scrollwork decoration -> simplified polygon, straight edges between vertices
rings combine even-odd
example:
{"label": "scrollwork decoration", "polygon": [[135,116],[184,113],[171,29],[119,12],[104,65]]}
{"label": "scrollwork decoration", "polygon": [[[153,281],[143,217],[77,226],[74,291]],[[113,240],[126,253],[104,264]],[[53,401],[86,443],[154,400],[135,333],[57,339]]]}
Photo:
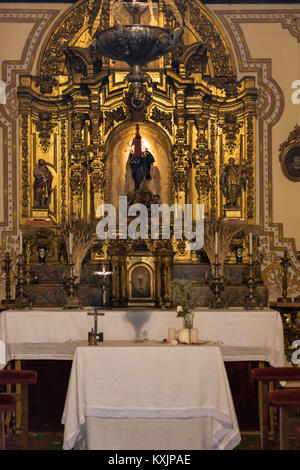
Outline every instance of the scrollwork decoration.
{"label": "scrollwork decoration", "polygon": [[52,114],[49,112],[45,111],[41,111],[39,114],[39,119],[32,122],[34,123],[39,136],[39,142],[43,152],[45,153],[49,150],[51,142],[51,135],[56,125],[52,120]]}

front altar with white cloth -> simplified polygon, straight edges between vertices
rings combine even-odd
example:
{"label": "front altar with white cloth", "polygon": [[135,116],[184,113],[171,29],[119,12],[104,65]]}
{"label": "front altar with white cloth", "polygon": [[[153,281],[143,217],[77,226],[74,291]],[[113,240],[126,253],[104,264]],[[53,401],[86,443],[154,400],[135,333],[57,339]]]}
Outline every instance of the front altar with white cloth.
{"label": "front altar with white cloth", "polygon": [[221,353],[217,346],[180,345],[160,344],[150,341],[144,344],[108,341],[97,346],[78,347],[75,353],[63,416],[65,426],[64,437],[64,449],[111,450],[121,450],[172,449],[176,450],[233,449],[240,441],[240,435],[227,377]]}
{"label": "front altar with white cloth", "polygon": [[[156,434],[164,437],[164,448],[182,449],[182,434],[189,436],[186,443],[187,449],[212,448],[230,448],[238,443],[238,430],[230,391],[223,361],[264,361],[273,366],[285,366],[285,360],[282,321],[279,312],[268,309],[253,311],[232,308],[224,311],[204,309],[195,311],[194,326],[199,332],[199,340],[211,341],[210,345],[171,346],[159,343],[168,336],[168,328],[180,329],[184,325],[175,310],[133,309],[122,309],[105,310],[105,316],[98,319],[98,331],[104,332],[104,342],[94,347],[82,347],[87,341],[89,332],[94,325],[94,317],[87,314],[94,310],[90,308],[77,311],[56,309],[9,310],[0,313],[0,344],[5,346],[5,356],[0,367],[4,367],[10,360],[73,360],[64,416],[65,426],[65,449],[73,445],[97,448],[116,448],[116,442],[122,443],[123,449],[130,449],[130,436],[135,436],[134,448],[142,448],[146,441],[149,449],[157,448]],[[110,398],[119,397],[117,407],[129,408],[133,414],[136,408],[130,400],[131,390],[126,383],[130,378],[134,373],[139,398],[138,408],[142,407],[144,415],[124,420],[124,416],[118,417],[118,410],[112,411],[115,407]],[[151,376],[156,384],[155,394],[147,400]],[[138,334],[146,335],[149,340],[142,343],[134,343],[138,327]],[[131,346],[112,346],[111,341],[131,341]],[[159,409],[160,416],[150,417],[145,411]],[[104,376],[109,388],[103,393],[100,377]],[[141,314],[141,321],[134,325],[131,320],[133,311],[135,316]],[[181,389],[184,397],[183,405],[176,401]],[[98,401],[93,383],[102,392]],[[119,399],[123,395],[122,390],[129,398],[128,403]],[[96,363],[97,367],[94,378],[90,368]],[[222,397],[214,394],[219,388],[222,392]],[[161,394],[167,394],[162,403],[159,398]],[[178,418],[178,412],[183,407],[183,415]],[[90,366],[82,366],[81,362],[90,362]],[[177,411],[169,410],[172,402]],[[101,436],[100,442],[93,439],[97,435]],[[172,441],[167,439],[171,428]],[[78,382],[78,397],[74,391]],[[193,397],[189,403],[191,387]],[[192,408],[192,418],[187,417]],[[84,383],[90,384],[87,391]],[[157,428],[154,434],[152,424]],[[201,390],[207,390],[203,396]],[[84,376],[89,371],[89,378]],[[118,373],[123,379],[119,381]],[[98,433],[99,425],[102,431]],[[123,371],[127,371],[123,378]]]}
{"label": "front altar with white cloth", "polygon": [[[16,359],[41,359],[72,360],[79,341],[86,341],[94,322],[93,317],[86,314],[93,309],[83,309],[79,311],[69,311],[58,309],[35,309],[26,311],[11,310],[2,312],[0,316],[0,339],[5,345],[6,360],[2,361],[1,368],[9,361]],[[269,309],[250,311],[233,308],[223,311],[203,309],[195,311],[194,326],[199,332],[199,339],[219,342],[224,361],[264,361],[273,366],[285,366],[283,331],[282,321],[279,312]],[[99,331],[103,331],[105,340],[135,340],[136,332],[132,324],[128,319],[128,312],[132,311],[139,312],[144,316],[144,323],[141,327],[141,331],[146,333],[148,339],[160,341],[168,336],[168,328],[182,329],[182,319],[176,317],[176,310],[135,309],[107,310],[104,317],[100,317],[99,324]]]}

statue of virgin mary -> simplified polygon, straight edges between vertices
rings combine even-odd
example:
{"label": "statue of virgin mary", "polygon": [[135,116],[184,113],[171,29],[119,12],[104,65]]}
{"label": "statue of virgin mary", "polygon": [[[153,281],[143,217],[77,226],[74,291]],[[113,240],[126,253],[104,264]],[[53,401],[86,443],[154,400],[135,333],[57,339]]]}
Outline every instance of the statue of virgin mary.
{"label": "statue of virgin mary", "polygon": [[148,149],[142,150],[142,143],[141,136],[139,132],[139,125],[136,125],[136,134],[132,142],[131,150],[129,156],[129,162],[131,170],[132,176],[135,186],[135,191],[139,191],[141,185],[144,180],[151,180],[151,168],[155,160],[152,154]]}

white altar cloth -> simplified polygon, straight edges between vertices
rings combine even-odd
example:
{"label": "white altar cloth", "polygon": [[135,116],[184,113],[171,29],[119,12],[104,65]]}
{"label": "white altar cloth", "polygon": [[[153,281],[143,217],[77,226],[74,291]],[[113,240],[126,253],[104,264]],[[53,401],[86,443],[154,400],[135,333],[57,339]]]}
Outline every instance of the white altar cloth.
{"label": "white altar cloth", "polygon": [[[87,340],[88,334],[93,325],[93,317],[87,315],[87,311],[92,311],[91,308],[78,311],[66,311],[59,309],[35,309],[28,311],[5,311],[0,314],[0,341],[5,342],[6,352],[6,362],[15,359],[57,359],[72,360],[78,341]],[[206,340],[220,341],[224,361],[246,361],[251,360],[268,362],[273,366],[285,366],[283,331],[282,321],[279,312],[268,309],[261,311],[247,311],[232,308],[222,311],[203,309],[195,311],[194,325],[199,331],[199,339]],[[148,312],[149,317],[140,331],[145,331],[149,340],[161,340],[168,337],[168,328],[182,329],[182,319],[176,317],[175,310],[163,310],[146,309],[142,308],[119,310],[107,310],[104,317],[98,317],[99,331],[104,331],[104,340],[134,340],[136,335],[134,328],[126,318],[127,311]]]}
{"label": "white altar cloth", "polygon": [[148,449],[233,449],[240,441],[240,435],[227,377],[221,353],[218,346],[205,346],[163,345],[152,342],[139,346],[132,344],[116,342],[96,346],[77,347],[73,362],[62,421],[65,426],[64,437],[64,450],[78,448],[91,450]]}

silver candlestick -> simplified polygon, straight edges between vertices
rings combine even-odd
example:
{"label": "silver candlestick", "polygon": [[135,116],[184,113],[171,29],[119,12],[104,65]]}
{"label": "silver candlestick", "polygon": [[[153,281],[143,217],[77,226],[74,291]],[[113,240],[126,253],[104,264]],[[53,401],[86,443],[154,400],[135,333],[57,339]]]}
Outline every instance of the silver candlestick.
{"label": "silver candlestick", "polygon": [[247,310],[252,310],[257,308],[261,308],[261,306],[257,297],[255,294],[255,282],[253,272],[253,256],[251,252],[249,255],[249,267],[248,288],[248,294],[245,299],[244,309]]}
{"label": "silver candlestick", "polygon": [[224,299],[224,293],[223,295],[224,287],[224,277],[220,273],[220,264],[218,261],[218,255],[216,252],[215,257],[215,261],[212,265],[212,277],[211,281],[210,286],[212,293],[209,300],[209,308],[214,309],[219,309],[228,308],[227,302]]}
{"label": "silver candlestick", "polygon": [[70,265],[69,263],[70,275],[66,280],[67,286],[67,295],[65,299],[65,303],[63,309],[66,310],[76,310],[82,308],[82,305],[80,301],[78,296],[76,284],[76,279],[79,277],[74,275],[74,265],[72,261],[72,255],[70,255]]}

